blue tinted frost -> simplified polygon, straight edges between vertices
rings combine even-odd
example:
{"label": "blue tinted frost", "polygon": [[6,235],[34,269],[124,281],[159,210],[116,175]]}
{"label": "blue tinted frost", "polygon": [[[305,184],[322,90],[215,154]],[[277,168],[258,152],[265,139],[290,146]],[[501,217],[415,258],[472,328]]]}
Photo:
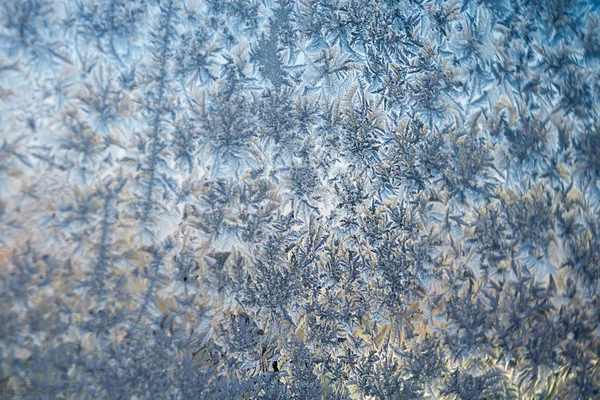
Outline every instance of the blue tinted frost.
{"label": "blue tinted frost", "polygon": [[597,1],[571,0],[381,0],[3,0],[0,5],[0,399],[600,399],[600,222],[600,8]]}

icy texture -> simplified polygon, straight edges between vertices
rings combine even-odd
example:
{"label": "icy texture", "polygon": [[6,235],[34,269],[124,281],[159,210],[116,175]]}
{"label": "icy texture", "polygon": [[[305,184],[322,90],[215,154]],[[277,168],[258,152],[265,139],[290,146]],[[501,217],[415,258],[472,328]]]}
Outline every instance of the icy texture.
{"label": "icy texture", "polygon": [[547,0],[466,0],[462,1],[372,0],[4,0],[0,2],[0,398],[37,399],[600,399],[600,14],[599,1]]}

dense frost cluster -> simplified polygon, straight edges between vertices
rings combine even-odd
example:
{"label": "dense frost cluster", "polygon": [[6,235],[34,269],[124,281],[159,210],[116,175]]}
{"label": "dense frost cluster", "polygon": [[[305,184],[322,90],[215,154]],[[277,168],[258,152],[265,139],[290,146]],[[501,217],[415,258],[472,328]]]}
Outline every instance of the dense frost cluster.
{"label": "dense frost cluster", "polygon": [[34,399],[599,399],[600,390],[600,3],[595,0],[4,0],[0,2],[0,399]]}

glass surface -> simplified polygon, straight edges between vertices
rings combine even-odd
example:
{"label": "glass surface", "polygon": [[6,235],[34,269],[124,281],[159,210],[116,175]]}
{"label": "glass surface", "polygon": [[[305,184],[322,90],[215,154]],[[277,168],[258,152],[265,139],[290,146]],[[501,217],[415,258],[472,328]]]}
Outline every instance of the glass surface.
{"label": "glass surface", "polygon": [[0,399],[600,399],[600,287],[600,3],[596,1],[548,0],[6,0],[0,1]]}

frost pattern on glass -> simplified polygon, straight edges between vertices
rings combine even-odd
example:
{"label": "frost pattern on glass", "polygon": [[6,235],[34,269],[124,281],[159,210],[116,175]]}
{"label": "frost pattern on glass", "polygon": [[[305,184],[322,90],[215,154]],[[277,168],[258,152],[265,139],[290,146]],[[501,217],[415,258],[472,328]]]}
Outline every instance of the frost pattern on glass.
{"label": "frost pattern on glass", "polygon": [[598,399],[600,393],[600,2],[577,0],[3,0],[0,5],[0,399]]}

